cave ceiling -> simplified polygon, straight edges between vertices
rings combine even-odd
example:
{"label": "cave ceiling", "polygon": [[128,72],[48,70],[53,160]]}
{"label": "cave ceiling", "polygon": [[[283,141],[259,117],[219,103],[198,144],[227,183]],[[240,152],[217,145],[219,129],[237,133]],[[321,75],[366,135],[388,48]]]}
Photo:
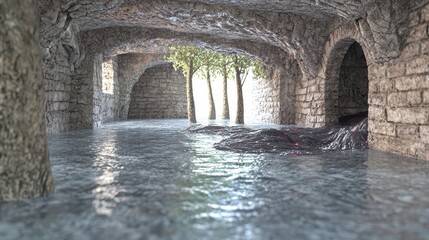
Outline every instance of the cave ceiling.
{"label": "cave ceiling", "polygon": [[[276,46],[291,54],[301,62],[307,62],[310,66],[316,66],[322,54],[322,46],[334,24],[337,20],[355,22],[363,20],[359,24],[383,36],[369,40],[382,47],[389,44],[398,49],[394,34],[396,30],[393,18],[402,19],[401,13],[407,11],[398,11],[406,6],[410,8],[428,0],[279,0],[128,0],[40,0],[39,10],[41,16],[42,34],[41,41],[42,47],[47,48],[56,40],[67,39],[67,31],[87,32],[99,29],[133,28],[166,30],[191,37],[195,34],[207,34],[224,40],[248,40]],[[398,51],[394,48],[392,52]]]}

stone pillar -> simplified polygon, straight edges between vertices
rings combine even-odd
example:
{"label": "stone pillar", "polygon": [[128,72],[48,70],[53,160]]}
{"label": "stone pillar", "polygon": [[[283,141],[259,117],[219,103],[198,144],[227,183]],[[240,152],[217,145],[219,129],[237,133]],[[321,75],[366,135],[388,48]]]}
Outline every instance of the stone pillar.
{"label": "stone pillar", "polygon": [[41,54],[39,44],[39,19],[37,13],[38,0],[1,0],[0,5],[0,109],[0,201],[10,201],[27,197],[33,197],[46,195],[54,190],[47,147],[47,142],[45,124],[43,81],[41,63]]}

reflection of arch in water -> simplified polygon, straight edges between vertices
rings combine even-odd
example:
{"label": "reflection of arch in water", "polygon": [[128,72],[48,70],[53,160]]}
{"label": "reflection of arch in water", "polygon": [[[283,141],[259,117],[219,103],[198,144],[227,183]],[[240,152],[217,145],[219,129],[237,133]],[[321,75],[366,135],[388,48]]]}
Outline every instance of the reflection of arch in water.
{"label": "reflection of arch in water", "polygon": [[364,113],[368,111],[368,65],[365,56],[365,51],[357,41],[352,38],[344,38],[337,43],[332,49],[330,53],[326,69],[325,90],[325,108],[326,124],[335,124],[342,120],[346,116],[360,113]]}

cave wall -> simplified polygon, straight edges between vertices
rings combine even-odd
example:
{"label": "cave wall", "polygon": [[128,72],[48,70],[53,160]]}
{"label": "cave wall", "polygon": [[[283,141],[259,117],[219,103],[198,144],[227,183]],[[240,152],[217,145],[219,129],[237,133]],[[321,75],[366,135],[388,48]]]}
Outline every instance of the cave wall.
{"label": "cave wall", "polygon": [[139,80],[134,86],[132,90],[128,116],[129,119],[153,119],[176,118],[187,118],[186,79],[182,72],[174,70],[174,69],[171,63],[167,63],[149,68],[143,73]]}
{"label": "cave wall", "polygon": [[338,26],[331,33],[325,47],[321,70],[318,76],[313,79],[303,78],[298,81],[296,89],[296,123],[304,126],[317,127],[337,123],[340,114],[339,107],[339,79],[342,60],[351,44],[357,41],[362,47],[367,59],[368,69],[369,143],[371,148],[425,159],[429,159],[429,35],[428,27],[429,23],[429,3],[424,6],[412,12],[409,19],[403,27],[408,30],[403,33],[403,50],[398,57],[381,62],[377,56],[381,53],[376,49],[363,37],[363,33],[352,23],[345,22]]}

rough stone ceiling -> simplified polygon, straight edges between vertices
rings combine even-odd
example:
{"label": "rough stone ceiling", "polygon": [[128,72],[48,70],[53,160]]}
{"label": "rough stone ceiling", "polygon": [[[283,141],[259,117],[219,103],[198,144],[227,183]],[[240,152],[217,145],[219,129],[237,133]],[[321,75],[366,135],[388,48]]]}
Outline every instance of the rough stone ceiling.
{"label": "rough stone ceiling", "polygon": [[307,15],[315,18],[326,19],[337,15],[342,16],[350,16],[351,14],[356,15],[360,13],[362,9],[361,1],[351,0],[340,0],[335,1],[329,0],[178,0],[178,2],[185,2],[204,3],[212,5],[220,5],[237,7],[237,8],[245,10],[252,10],[273,12],[290,13],[301,15]]}
{"label": "rough stone ceiling", "polygon": [[[316,68],[322,53],[321,46],[328,35],[330,24],[341,18],[355,22],[360,21],[361,31],[375,32],[378,36],[368,36],[368,40],[385,52],[393,52],[392,56],[398,55],[395,24],[391,24],[390,18],[400,19],[402,12],[397,10],[405,6],[409,8],[427,0],[176,0],[67,0],[40,0],[40,9],[42,24],[42,46],[46,49],[50,48],[53,41],[64,40],[71,28],[77,31],[85,32],[103,28],[115,28],[138,27],[142,29],[163,29],[186,35],[195,34],[208,34],[222,39],[247,40],[263,42],[279,47],[290,53],[301,62],[305,62],[308,66],[303,71],[311,70],[312,75],[316,74]],[[383,47],[388,46],[387,51]]]}

